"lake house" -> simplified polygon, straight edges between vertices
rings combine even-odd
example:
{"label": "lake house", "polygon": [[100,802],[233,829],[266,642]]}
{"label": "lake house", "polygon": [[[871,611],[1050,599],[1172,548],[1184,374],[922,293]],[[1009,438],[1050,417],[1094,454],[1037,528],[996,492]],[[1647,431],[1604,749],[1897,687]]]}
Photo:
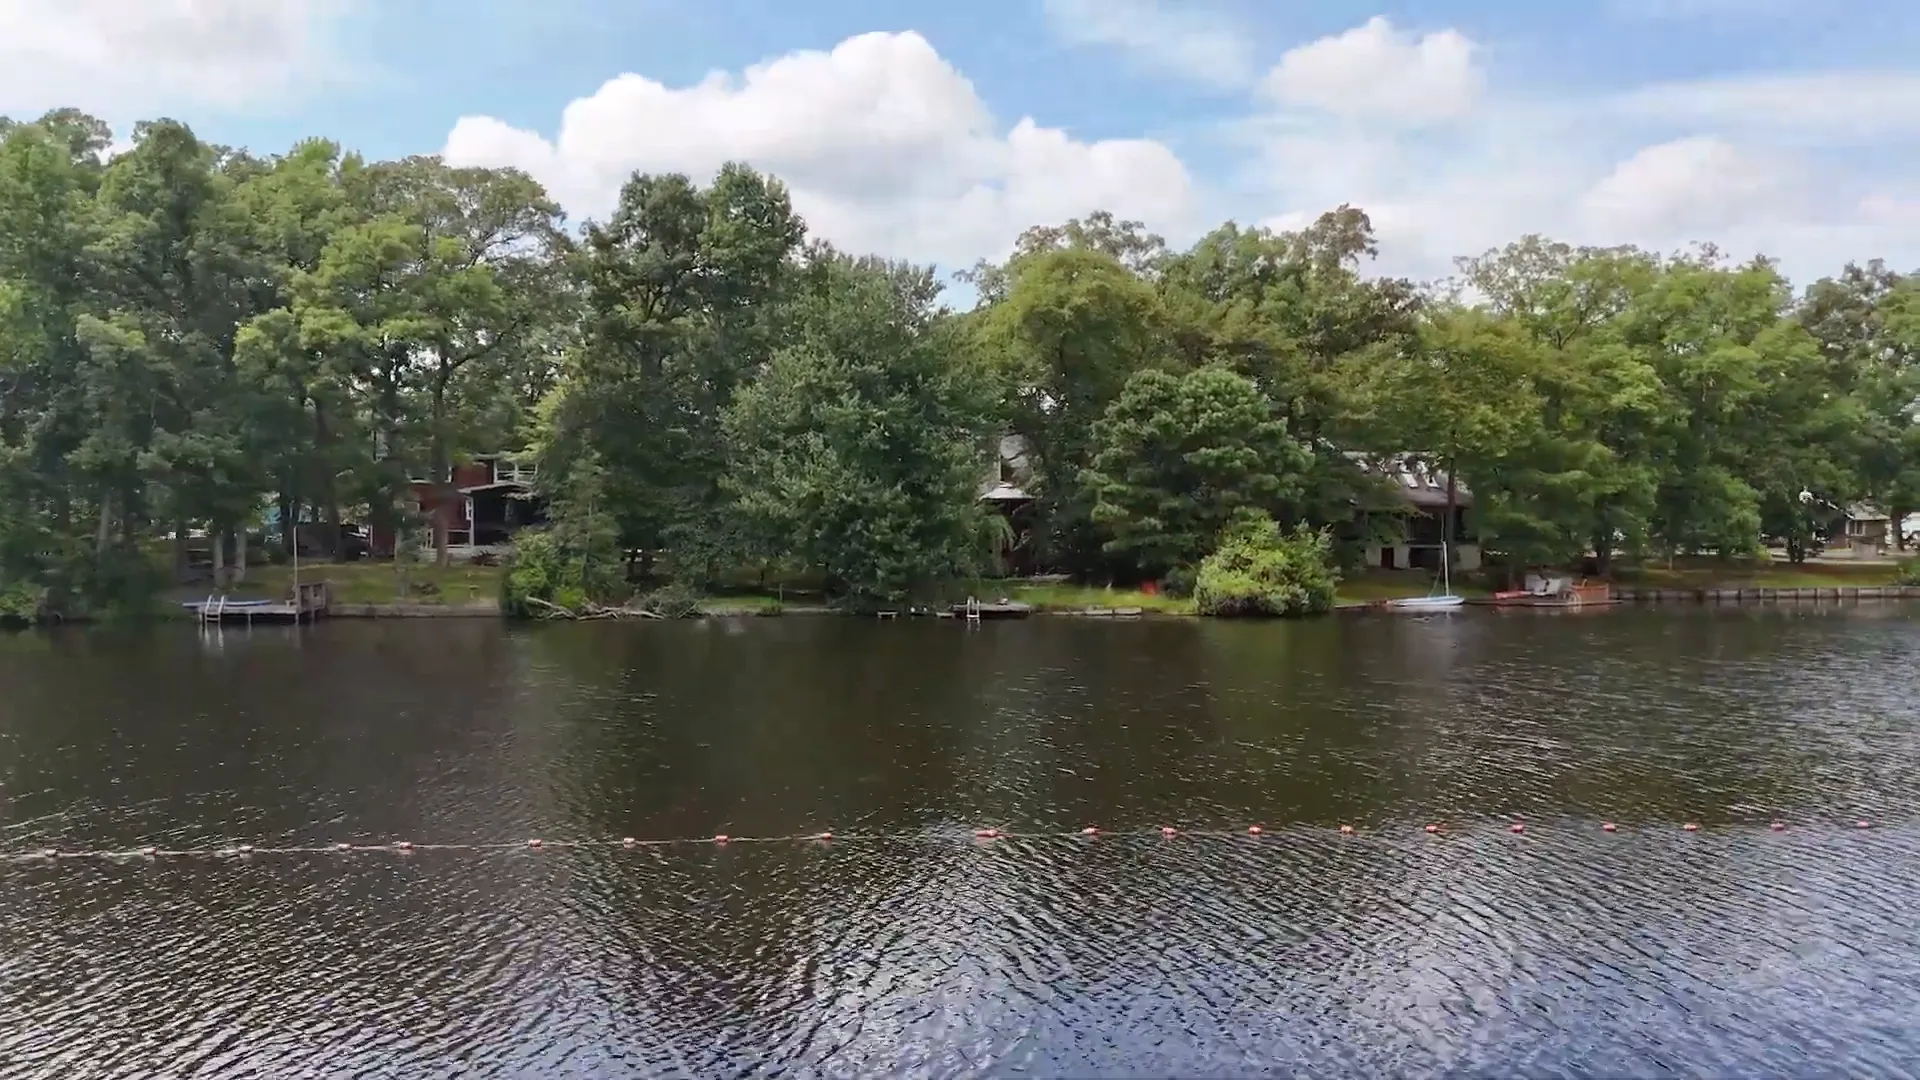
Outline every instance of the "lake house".
{"label": "lake house", "polygon": [[[1387,493],[1387,505],[1361,505],[1356,512],[1358,529],[1367,539],[1364,558],[1367,568],[1440,570],[1450,480],[1447,474],[1416,454],[1369,454],[1350,451],[1347,456],[1381,484]],[[1443,549],[1450,551],[1453,569],[1476,570],[1482,563],[1482,551],[1473,521],[1473,496],[1463,481],[1453,484],[1454,522]]]}
{"label": "lake house", "polygon": [[[446,480],[414,479],[410,481],[409,509],[424,523],[414,544],[424,557],[436,551],[442,539],[456,560],[510,551],[511,538],[518,530],[545,522],[546,500],[535,491],[536,464],[505,454],[483,454],[453,466]],[[376,555],[390,558],[396,545],[390,530],[372,529],[371,546]]]}

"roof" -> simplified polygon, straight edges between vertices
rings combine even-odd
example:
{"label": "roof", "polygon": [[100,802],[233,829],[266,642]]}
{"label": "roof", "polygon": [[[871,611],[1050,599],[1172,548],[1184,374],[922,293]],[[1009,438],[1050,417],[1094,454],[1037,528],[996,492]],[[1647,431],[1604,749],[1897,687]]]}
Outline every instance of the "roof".
{"label": "roof", "polygon": [[498,491],[532,491],[532,486],[526,483],[518,481],[498,481],[462,487],[456,489],[463,494],[484,493]]}
{"label": "roof", "polygon": [[[1407,502],[1418,507],[1443,507],[1447,505],[1449,476],[1446,471],[1434,467],[1424,456],[1412,453],[1373,454],[1349,450],[1345,455],[1370,475],[1388,481]],[[1471,493],[1464,481],[1454,484],[1454,504],[1459,507],[1471,506],[1473,501]]]}
{"label": "roof", "polygon": [[1006,502],[1017,502],[1030,500],[1032,496],[1021,488],[1013,484],[1005,482],[999,482],[988,487],[979,497],[981,501]]}
{"label": "roof", "polygon": [[1890,520],[1887,514],[1871,504],[1867,503],[1857,503],[1847,507],[1846,516],[1852,521],[1881,521]]}

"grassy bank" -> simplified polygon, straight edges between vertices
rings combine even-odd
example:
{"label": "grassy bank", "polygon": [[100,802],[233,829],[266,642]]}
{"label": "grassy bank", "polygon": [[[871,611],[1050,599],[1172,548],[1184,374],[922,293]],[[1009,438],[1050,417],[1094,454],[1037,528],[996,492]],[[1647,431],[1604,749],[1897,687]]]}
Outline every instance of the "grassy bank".
{"label": "grassy bank", "polygon": [[[406,592],[394,563],[363,561],[351,563],[302,563],[301,580],[328,580],[335,600],[342,605],[476,605],[496,602],[503,567],[414,563],[408,568]],[[1893,584],[1899,568],[1891,564],[1810,563],[1796,566],[1775,560],[1697,560],[1619,568],[1615,580],[1621,586],[1684,589],[1743,588],[1869,587]],[[988,580],[976,582],[963,591],[987,601],[1006,597],[1045,612],[1066,613],[1095,608],[1131,608],[1162,615],[1194,615],[1193,601],[1129,589],[1069,583]],[[1349,605],[1428,595],[1437,591],[1436,578],[1427,571],[1352,571],[1339,586],[1336,602]],[[817,610],[824,605],[817,593],[791,587],[781,596],[737,585],[702,601],[701,610],[712,615],[759,615]],[[262,598],[286,595],[293,581],[291,565],[250,567],[247,580],[234,588],[233,596]],[[1476,575],[1454,580],[1454,592],[1471,597],[1486,596],[1492,589]],[[207,585],[177,588],[170,599],[195,600],[208,593]]]}
{"label": "grassy bank", "polygon": [[1757,560],[1676,560],[1673,565],[1647,565],[1622,569],[1616,576],[1616,583],[1627,586],[1671,589],[1862,587],[1884,586],[1895,583],[1900,567],[1890,563],[1849,564],[1840,562],[1793,564],[1781,561]]}
{"label": "grassy bank", "polygon": [[[402,592],[400,572],[394,563],[383,561],[359,561],[348,563],[301,563],[299,578],[304,582],[326,580],[334,601],[345,604],[383,604],[404,603],[420,605],[456,604],[461,605],[498,601],[501,566],[451,565],[443,568],[429,563],[416,563],[406,568],[407,589]],[[294,578],[292,565],[249,567],[246,580],[236,585],[231,594],[237,597],[278,597],[289,593]]]}

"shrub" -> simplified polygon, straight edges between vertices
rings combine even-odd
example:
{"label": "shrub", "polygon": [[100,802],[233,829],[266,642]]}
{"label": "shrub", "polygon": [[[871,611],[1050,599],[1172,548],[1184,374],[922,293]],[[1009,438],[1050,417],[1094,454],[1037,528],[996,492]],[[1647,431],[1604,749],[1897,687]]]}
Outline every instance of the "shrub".
{"label": "shrub", "polygon": [[1197,574],[1193,566],[1182,565],[1171,569],[1159,582],[1160,592],[1173,599],[1188,599],[1194,595]]}
{"label": "shrub", "polygon": [[1895,584],[1902,586],[1920,586],[1920,557],[1902,561],[1897,569],[1895,577]]}
{"label": "shrub", "polygon": [[1216,551],[1203,560],[1196,576],[1194,596],[1199,614],[1219,617],[1292,616],[1326,612],[1332,608],[1339,579],[1332,560],[1332,539],[1326,532],[1300,527],[1286,535],[1271,520],[1242,520],[1227,528]]}
{"label": "shrub", "polygon": [[577,612],[591,602],[608,602],[616,598],[620,585],[620,566],[608,558],[589,558],[564,546],[552,531],[528,531],[519,536],[507,573],[501,576],[501,612],[511,618],[539,617],[547,611],[538,601]]}

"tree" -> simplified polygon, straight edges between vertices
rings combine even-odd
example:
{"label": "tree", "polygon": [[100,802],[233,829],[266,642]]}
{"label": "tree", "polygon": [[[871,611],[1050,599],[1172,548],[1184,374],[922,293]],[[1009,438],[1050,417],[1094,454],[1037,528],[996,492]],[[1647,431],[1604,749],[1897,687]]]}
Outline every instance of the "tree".
{"label": "tree", "polygon": [[1149,577],[1196,563],[1217,543],[1221,529],[1243,511],[1293,518],[1313,456],[1288,435],[1286,423],[1275,416],[1272,403],[1247,379],[1223,368],[1206,367],[1178,376],[1152,368],[1135,375],[1095,428],[1094,437],[1098,450],[1082,482],[1097,497],[1092,519],[1109,532],[1106,550],[1129,559]]}
{"label": "tree", "polygon": [[977,450],[991,427],[987,399],[966,368],[947,362],[951,326],[932,307],[937,290],[929,270],[814,251],[790,317],[792,343],[777,352],[763,375],[740,390],[726,414],[724,429],[734,452],[725,487],[737,500],[743,535],[757,539],[759,556],[787,559],[822,570],[831,593],[855,608],[893,604],[977,568],[981,510],[975,500],[981,465]]}
{"label": "tree", "polygon": [[724,528],[730,498],[720,485],[728,453],[720,423],[737,390],[767,364],[777,339],[781,302],[791,282],[794,255],[805,234],[782,185],[742,166],[728,165],[704,191],[682,175],[636,176],[623,187],[618,207],[609,222],[589,225],[580,264],[586,309],[580,341],[566,361],[538,436],[543,476],[560,477],[590,450],[602,463],[623,546],[644,550],[676,549],[679,573],[703,580],[715,570],[717,552],[707,541]]}
{"label": "tree", "polygon": [[1169,364],[1164,313],[1154,289],[1109,254],[1083,247],[1041,249],[1009,263],[1006,299],[980,312],[972,326],[999,384],[1005,426],[1027,440],[1037,470],[1033,490],[1045,528],[1041,547],[1049,559],[1074,571],[1089,572],[1103,565],[1102,537],[1091,516],[1096,497],[1081,483],[1096,451],[1092,429],[1137,371]]}

